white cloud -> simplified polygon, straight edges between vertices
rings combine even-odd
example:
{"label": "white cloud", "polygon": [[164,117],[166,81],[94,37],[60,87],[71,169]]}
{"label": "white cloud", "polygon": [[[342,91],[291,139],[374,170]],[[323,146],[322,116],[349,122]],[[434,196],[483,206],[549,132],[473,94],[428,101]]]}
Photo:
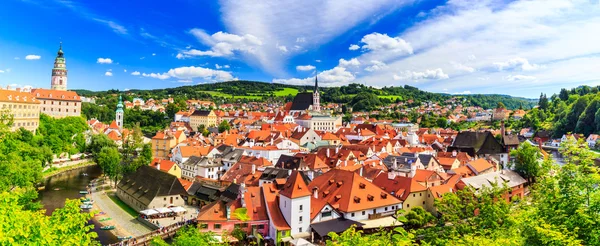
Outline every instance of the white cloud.
{"label": "white cloud", "polygon": [[277,48],[278,49],[283,52],[285,53],[289,51],[288,50],[286,46],[277,44],[276,46]]}
{"label": "white cloud", "polygon": [[[388,85],[394,71],[400,76],[399,71],[423,71],[433,68],[442,68],[449,78],[442,81],[433,80],[419,85],[421,89],[432,91],[440,91],[444,88],[451,92],[469,90],[475,93],[495,93],[506,88],[512,88],[507,94],[531,97],[538,96],[540,91],[551,94],[563,87],[574,87],[582,84],[595,85],[600,78],[600,70],[597,65],[600,60],[600,31],[600,5],[585,0],[563,1],[529,0],[516,0],[500,4],[499,1],[467,1],[468,4],[458,4],[465,1],[448,1],[446,5],[428,13],[426,17],[418,20],[414,25],[401,33],[394,35],[408,42],[413,49],[413,55],[406,55],[366,51],[356,58],[363,64],[371,60],[385,61],[389,68],[378,72],[361,74],[357,79],[370,85]],[[512,81],[507,80],[508,76],[516,74],[535,77],[535,85],[527,85],[513,77]],[[473,73],[467,73],[455,67],[451,61],[473,68]],[[596,69],[591,68],[596,64]]]}
{"label": "white cloud", "polygon": [[310,65],[298,65],[300,66],[296,66],[296,70],[299,71],[310,71],[315,69],[317,67]]}
{"label": "white cloud", "polygon": [[529,80],[533,80],[537,78],[533,76],[519,75],[510,75],[506,77],[506,80],[511,81]]}
{"label": "white cloud", "polygon": [[317,59],[318,60],[314,60],[316,61],[314,62],[321,63],[321,60]]}
{"label": "white cloud", "polygon": [[505,70],[510,70],[519,68],[523,71],[530,71],[540,69],[538,68],[542,67],[536,64],[530,64],[528,60],[524,58],[517,57],[509,60],[505,62],[497,62],[493,63],[500,71]]}
{"label": "white cloud", "polygon": [[112,62],[112,59],[108,58],[98,58],[97,61],[97,63],[102,64],[112,64],[113,60]]}
{"label": "white cloud", "polygon": [[92,19],[96,21],[105,24],[111,28],[115,33],[122,34],[126,34],[128,33],[127,29],[123,26],[119,24],[112,21],[95,18]]}
{"label": "white cloud", "polygon": [[127,91],[131,90],[132,89],[126,88],[122,90]]}
{"label": "white cloud", "polygon": [[472,92],[468,90],[466,90],[462,92],[457,92],[451,94],[465,95],[472,94]]}
{"label": "white cloud", "polygon": [[140,57],[140,61],[141,60],[145,59],[145,57]]}
{"label": "white cloud", "polygon": [[124,68],[124,72],[127,72],[126,68],[125,70]]}
{"label": "white cloud", "polygon": [[139,71],[135,71],[131,73],[131,75],[138,76],[141,74]]}
{"label": "white cloud", "polygon": [[406,54],[413,54],[413,49],[410,44],[403,39],[398,37],[391,38],[386,34],[381,34],[376,32],[364,36],[360,42],[364,44],[361,48],[364,50],[368,50],[378,52],[378,51],[385,52],[396,52]]}
{"label": "white cloud", "polygon": [[455,69],[462,71],[468,72],[471,73],[475,71],[475,68],[465,65],[461,63],[453,62],[451,62],[451,63]]}
{"label": "white cloud", "polygon": [[222,66],[218,64],[215,64],[216,69],[229,68],[230,68],[230,65],[224,65]]}
{"label": "white cloud", "polygon": [[[338,86],[345,85],[355,80],[355,76],[350,72],[346,70],[346,68],[337,66],[332,69],[324,71],[318,74],[319,86]],[[289,84],[298,85],[314,85],[314,77],[307,78],[301,79],[296,78],[288,79],[273,79],[273,83]]]}
{"label": "white cloud", "polygon": [[430,70],[426,70],[422,72],[410,71],[409,70],[402,72],[398,75],[394,74],[393,77],[394,80],[410,80],[414,81],[425,80],[436,80],[447,79],[449,78],[448,74],[445,74],[441,68],[437,68],[437,69]]}
{"label": "white cloud", "polygon": [[382,69],[387,68],[387,64],[384,63],[384,62],[376,60],[372,60],[371,63],[372,65],[368,67],[367,66],[364,70],[371,72],[377,71]]}
{"label": "white cloud", "polygon": [[318,47],[329,42],[339,36],[359,25],[375,21],[408,3],[412,3],[415,0],[389,0],[367,1],[362,0],[328,1],[315,0],[297,1],[264,0],[259,2],[245,1],[220,1],[220,10],[226,30],[238,34],[250,34],[260,38],[264,45],[258,47],[255,53],[245,57],[252,65],[257,65],[267,72],[279,76],[285,74],[286,62],[292,56],[302,53],[305,49],[288,49],[288,53],[283,53],[276,47],[277,43],[285,44],[302,43],[302,47]]}
{"label": "white cloud", "polygon": [[350,59],[351,60],[346,60],[342,58],[340,59],[339,60],[339,66],[342,67],[348,67],[352,66],[356,67],[360,65],[361,64],[358,59],[354,58]]}
{"label": "white cloud", "polygon": [[179,79],[181,80],[177,80],[177,82],[184,83],[190,83],[194,81],[190,79]]}
{"label": "white cloud", "polygon": [[215,70],[206,68],[190,66],[188,67],[180,67],[171,69],[165,73],[149,73],[151,74],[142,73],[142,76],[147,77],[159,79],[163,80],[171,78],[175,78],[181,80],[191,80],[195,78],[201,78],[207,81],[217,82],[222,81],[237,80],[230,72],[219,70]]}
{"label": "white cloud", "polygon": [[15,60],[19,60],[21,58],[17,57],[14,57]]}
{"label": "white cloud", "polygon": [[0,70],[0,73],[5,73],[5,71],[4,70]]}
{"label": "white cloud", "polygon": [[248,54],[254,54],[257,48],[263,44],[261,40],[255,36],[248,34],[241,36],[220,31],[209,36],[204,30],[195,28],[189,32],[194,36],[203,44],[211,47],[210,50],[206,50],[204,51],[196,49],[191,49],[180,52],[176,57],[180,59],[197,56],[226,57],[233,56],[235,52],[240,52]]}
{"label": "white cloud", "polygon": [[113,76],[113,73],[110,71],[106,71],[104,75],[109,77]]}
{"label": "white cloud", "polygon": [[37,55],[28,55],[24,58],[27,60],[37,60],[41,59],[41,56]]}
{"label": "white cloud", "polygon": [[152,56],[156,56],[156,53],[152,53]]}
{"label": "white cloud", "polygon": [[360,46],[355,44],[351,44],[353,45],[350,45],[349,50],[356,50],[360,49]]}

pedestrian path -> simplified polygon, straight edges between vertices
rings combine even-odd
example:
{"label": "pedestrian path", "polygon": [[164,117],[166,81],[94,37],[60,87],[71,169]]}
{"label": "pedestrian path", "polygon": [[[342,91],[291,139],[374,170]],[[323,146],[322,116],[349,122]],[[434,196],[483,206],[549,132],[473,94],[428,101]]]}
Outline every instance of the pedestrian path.
{"label": "pedestrian path", "polygon": [[147,227],[140,222],[129,214],[123,210],[116,204],[112,201],[104,191],[99,191],[97,192],[92,192],[92,198],[94,202],[98,207],[101,211],[105,212],[108,217],[111,217],[116,226],[118,231],[125,231],[118,234],[125,234],[120,236],[131,236],[135,237],[147,234],[151,232],[151,229]]}

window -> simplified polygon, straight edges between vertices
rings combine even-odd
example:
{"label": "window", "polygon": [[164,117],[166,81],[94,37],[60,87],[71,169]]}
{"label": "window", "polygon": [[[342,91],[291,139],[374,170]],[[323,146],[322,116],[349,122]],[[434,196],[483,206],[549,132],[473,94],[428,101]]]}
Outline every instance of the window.
{"label": "window", "polygon": [[[323,212],[321,213],[321,217],[328,217],[332,215],[332,212],[330,211],[326,212]],[[363,212],[364,214],[364,211]]]}
{"label": "window", "polygon": [[200,229],[208,229],[208,224],[202,223],[199,225]]}
{"label": "window", "polygon": [[425,201],[423,201],[422,204],[425,205]]}
{"label": "window", "polygon": [[363,217],[366,213],[366,211],[362,211],[362,212]]}
{"label": "window", "polygon": [[258,224],[258,229],[264,229],[264,224],[260,224],[259,226]]}
{"label": "window", "polygon": [[385,207],[384,210],[387,211],[388,211],[388,207]]}
{"label": "window", "polygon": [[168,199],[165,197],[164,200],[165,201]]}
{"label": "window", "polygon": [[221,229],[221,224],[214,224],[214,229]]}
{"label": "window", "polygon": [[420,194],[421,197],[422,195],[422,193],[418,193]]}
{"label": "window", "polygon": [[351,217],[354,217],[355,215],[354,211],[352,214],[351,212]]}
{"label": "window", "polygon": [[300,226],[299,231],[299,233],[302,233],[302,228]]}
{"label": "window", "polygon": [[303,217],[301,216],[299,216],[299,222],[302,223],[303,219]]}
{"label": "window", "polygon": [[406,207],[409,208],[410,206],[410,204],[407,204]]}
{"label": "window", "polygon": [[299,205],[299,210],[302,211],[303,211],[303,205]]}

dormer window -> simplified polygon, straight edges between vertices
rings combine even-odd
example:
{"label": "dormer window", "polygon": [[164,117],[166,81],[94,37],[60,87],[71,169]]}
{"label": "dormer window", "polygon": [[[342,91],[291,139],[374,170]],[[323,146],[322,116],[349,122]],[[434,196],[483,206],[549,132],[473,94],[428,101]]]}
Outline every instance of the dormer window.
{"label": "dormer window", "polygon": [[66,97],[63,95],[60,97],[63,99]]}
{"label": "dormer window", "polygon": [[52,94],[49,94],[49,98],[52,98]]}
{"label": "dormer window", "polygon": [[40,93],[36,93],[36,97],[39,97],[40,95]]}

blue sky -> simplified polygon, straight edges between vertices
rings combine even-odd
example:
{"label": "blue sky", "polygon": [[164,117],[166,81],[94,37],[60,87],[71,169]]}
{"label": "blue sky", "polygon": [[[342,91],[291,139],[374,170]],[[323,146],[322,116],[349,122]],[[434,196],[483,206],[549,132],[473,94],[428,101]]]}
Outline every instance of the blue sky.
{"label": "blue sky", "polygon": [[561,88],[600,84],[600,4],[598,0],[565,1],[543,0],[520,1],[466,0],[435,1],[427,0],[328,0],[196,1],[190,0],[144,1],[6,0],[0,11],[0,85],[49,87],[51,69],[58,45],[62,40],[69,73],[69,88],[97,90],[143,88],[160,88],[237,79],[294,84],[310,84],[318,71],[321,86],[338,86],[354,82],[379,87],[409,84],[428,91],[451,93],[496,93],[537,98],[540,92],[555,93]]}

